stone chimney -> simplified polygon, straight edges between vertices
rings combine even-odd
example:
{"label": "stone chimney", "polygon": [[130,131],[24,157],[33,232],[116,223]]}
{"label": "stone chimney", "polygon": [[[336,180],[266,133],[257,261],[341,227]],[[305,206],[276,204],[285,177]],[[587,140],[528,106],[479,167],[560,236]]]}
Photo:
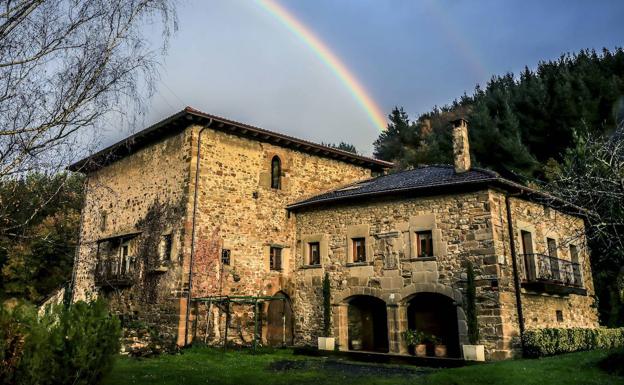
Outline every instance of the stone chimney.
{"label": "stone chimney", "polygon": [[460,118],[451,122],[453,126],[452,139],[453,137],[453,148],[454,168],[456,173],[462,173],[470,170],[471,166],[468,135],[468,123],[464,118]]}

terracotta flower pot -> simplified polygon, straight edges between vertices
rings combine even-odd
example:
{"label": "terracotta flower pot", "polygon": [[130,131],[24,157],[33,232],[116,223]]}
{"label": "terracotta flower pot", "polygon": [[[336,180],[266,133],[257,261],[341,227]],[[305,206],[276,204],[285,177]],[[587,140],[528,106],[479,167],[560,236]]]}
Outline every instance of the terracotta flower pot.
{"label": "terracotta flower pot", "polygon": [[435,357],[446,357],[447,355],[447,349],[446,345],[435,345],[434,351]]}
{"label": "terracotta flower pot", "polygon": [[415,356],[420,357],[426,357],[427,355],[427,345],[425,344],[419,344],[414,346],[414,350]]}

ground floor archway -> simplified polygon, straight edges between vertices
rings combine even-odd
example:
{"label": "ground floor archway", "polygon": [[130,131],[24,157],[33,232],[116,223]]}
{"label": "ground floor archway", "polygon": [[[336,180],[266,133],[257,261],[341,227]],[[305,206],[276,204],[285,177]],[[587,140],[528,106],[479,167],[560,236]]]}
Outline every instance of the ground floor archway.
{"label": "ground floor archway", "polygon": [[274,297],[284,298],[281,300],[271,300],[268,305],[267,312],[267,320],[266,324],[267,330],[266,337],[268,345],[273,346],[289,346],[293,345],[293,315],[291,302],[289,297],[284,292],[279,292],[274,295]]}
{"label": "ground floor archway", "polygon": [[359,350],[377,352],[389,352],[388,329],[386,303],[382,300],[373,296],[361,295],[357,295],[348,299],[348,348],[351,350]]}
{"label": "ground floor archway", "polygon": [[442,344],[446,345],[448,357],[461,357],[458,325],[457,306],[453,299],[438,293],[422,292],[414,295],[407,303],[407,311],[408,329],[421,331],[430,336],[435,336]]}

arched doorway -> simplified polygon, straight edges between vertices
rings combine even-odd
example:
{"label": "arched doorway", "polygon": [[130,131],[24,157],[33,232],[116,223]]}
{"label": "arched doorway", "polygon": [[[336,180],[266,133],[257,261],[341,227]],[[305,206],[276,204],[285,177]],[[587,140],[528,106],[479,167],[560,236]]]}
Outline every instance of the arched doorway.
{"label": "arched doorway", "polygon": [[267,311],[267,332],[266,336],[268,345],[273,346],[288,346],[293,345],[293,318],[291,302],[288,296],[284,292],[279,292],[274,295],[274,297],[284,298],[281,300],[270,300]]}
{"label": "arched doorway", "polygon": [[427,335],[436,337],[442,344],[446,345],[448,357],[460,357],[460,352],[457,313],[457,307],[453,299],[441,294],[435,293],[425,292],[414,295],[407,303],[408,328],[411,330],[417,330],[423,332]]}
{"label": "arched doorway", "polygon": [[358,295],[351,298],[348,302],[348,341],[350,350],[358,350],[380,352],[389,352],[387,317],[386,305],[384,301],[375,297],[362,295]]}

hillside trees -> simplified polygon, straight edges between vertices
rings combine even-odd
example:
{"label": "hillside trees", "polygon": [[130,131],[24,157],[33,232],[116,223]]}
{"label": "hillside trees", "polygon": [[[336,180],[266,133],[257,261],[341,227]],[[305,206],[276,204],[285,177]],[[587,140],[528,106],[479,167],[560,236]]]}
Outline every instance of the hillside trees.
{"label": "hillside trees", "polygon": [[576,54],[564,55],[557,60],[539,63],[535,70],[526,69],[516,76],[509,74],[493,77],[485,88],[477,87],[472,95],[464,95],[449,105],[435,108],[412,121],[402,109],[398,108],[389,115],[390,123],[387,131],[382,133],[375,143],[375,155],[383,159],[395,161],[400,167],[416,166],[420,163],[451,163],[449,121],[461,116],[469,119],[472,158],[476,165],[494,169],[505,176],[526,181],[536,178],[543,179],[548,175],[547,170],[562,161],[566,150],[574,145],[574,134],[598,135],[612,131],[624,114],[624,51],[619,48],[613,51],[604,50],[600,53],[593,51],[582,51]]}

